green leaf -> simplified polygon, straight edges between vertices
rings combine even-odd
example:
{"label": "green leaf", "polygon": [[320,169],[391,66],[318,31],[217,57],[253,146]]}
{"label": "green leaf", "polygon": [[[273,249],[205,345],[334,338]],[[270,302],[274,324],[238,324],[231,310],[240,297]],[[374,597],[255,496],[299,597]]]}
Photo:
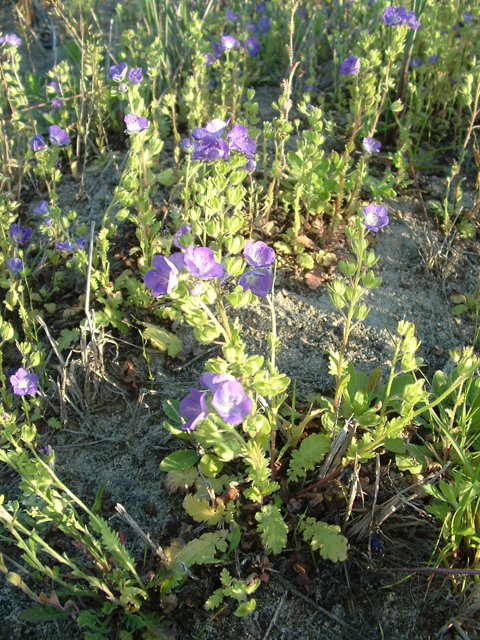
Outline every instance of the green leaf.
{"label": "green leaf", "polygon": [[315,263],[313,257],[309,254],[303,253],[296,256],[296,261],[299,266],[306,270],[312,270],[314,267]]}
{"label": "green leaf", "polygon": [[258,530],[261,535],[262,543],[267,551],[271,550],[274,554],[278,554],[285,548],[287,540],[288,528],[279,509],[273,505],[264,505],[260,511],[256,513],[255,517],[258,523]]}
{"label": "green leaf", "polygon": [[173,422],[177,424],[182,424],[182,418],[180,412],[180,401],[170,399],[163,402],[162,405],[164,411],[168,418]]}
{"label": "green leaf", "polygon": [[312,434],[303,440],[299,448],[292,452],[292,456],[287,474],[289,479],[294,482],[301,477],[305,477],[307,470],[313,470],[322,460],[325,454],[330,450],[331,439],[324,435],[320,434]]}
{"label": "green leaf", "polygon": [[213,592],[206,602],[204,606],[206,610],[211,610],[217,608],[222,602],[224,598],[223,588],[220,587]]}
{"label": "green leaf", "polygon": [[163,459],[160,465],[160,469],[167,472],[177,471],[181,471],[190,467],[196,464],[200,458],[200,456],[196,451],[190,450],[180,450],[182,451],[177,451],[169,455]]}
{"label": "green leaf", "polygon": [[195,564],[201,565],[216,562],[216,554],[218,551],[222,553],[226,551],[227,545],[226,539],[228,534],[227,530],[217,530],[219,531],[205,533],[199,538],[193,540],[183,547],[172,551],[172,548],[165,549],[166,556],[170,558],[169,567],[172,570],[179,567],[182,562],[187,568]]}
{"label": "green leaf", "polygon": [[189,515],[197,522],[205,522],[212,526],[217,524],[222,520],[225,509],[223,504],[218,504],[216,509],[212,507],[208,499],[202,499],[194,495],[188,493],[183,502],[183,506],[188,515]]}
{"label": "green leaf", "polygon": [[234,612],[235,617],[244,617],[250,614],[254,611],[256,607],[256,602],[254,598],[240,604]]}
{"label": "green leaf", "polygon": [[307,518],[303,536],[306,541],[310,542],[313,551],[319,550],[321,556],[334,562],[341,561],[345,561],[347,557],[348,540],[340,533],[340,527],[336,525],[329,525],[321,521],[317,521],[313,518]]}
{"label": "green leaf", "polygon": [[143,338],[146,340],[150,340],[154,346],[162,351],[167,351],[168,355],[175,358],[180,352],[182,348],[180,341],[173,333],[149,323],[143,323],[146,328],[143,332]]}

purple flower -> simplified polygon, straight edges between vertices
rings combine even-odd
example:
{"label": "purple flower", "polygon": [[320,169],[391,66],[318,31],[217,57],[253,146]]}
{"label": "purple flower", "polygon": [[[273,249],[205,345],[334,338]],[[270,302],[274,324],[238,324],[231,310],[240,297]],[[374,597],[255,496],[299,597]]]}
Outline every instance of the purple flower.
{"label": "purple flower", "polygon": [[208,54],[204,54],[205,61],[205,65],[208,66],[212,66],[217,59],[212,53],[206,53]]}
{"label": "purple flower", "polygon": [[23,229],[20,225],[14,223],[10,226],[9,230],[9,234],[13,239],[16,244],[20,245],[24,245],[28,240],[32,234],[33,231],[32,228]]}
{"label": "purple flower", "polygon": [[6,265],[13,275],[20,273],[23,269],[23,265],[22,261],[18,258],[12,258],[7,260]]}
{"label": "purple flower", "polygon": [[185,248],[180,242],[179,242],[182,237],[190,233],[192,229],[190,224],[186,223],[185,223],[178,229],[179,230],[175,233],[173,243],[176,248],[181,250]]}
{"label": "purple flower", "polygon": [[436,63],[439,59],[439,55],[435,54],[434,54],[430,56],[429,55],[428,61],[431,65],[432,64]]}
{"label": "purple flower", "polygon": [[49,205],[47,201],[42,201],[34,208],[33,213],[35,213],[40,215],[44,215],[48,213],[49,213]]}
{"label": "purple flower", "polygon": [[199,142],[192,140],[188,138],[185,138],[180,141],[180,147],[186,150],[192,149],[195,150],[199,147]]}
{"label": "purple flower", "polygon": [[200,296],[203,292],[203,287],[201,283],[195,283],[194,286],[189,289],[189,293],[194,297],[196,297]]}
{"label": "purple flower", "polygon": [[149,124],[148,120],[144,117],[140,117],[132,113],[128,113],[124,118],[126,126],[125,132],[131,134],[142,132],[148,128]]}
{"label": "purple flower", "polygon": [[185,265],[192,276],[202,279],[214,279],[222,276],[224,272],[222,265],[216,262],[213,251],[209,248],[201,247],[195,249],[192,243],[186,250],[184,256]]}
{"label": "purple flower", "polygon": [[258,38],[254,36],[249,38],[245,40],[244,46],[245,48],[251,56],[256,56],[259,52],[261,48],[260,42],[259,42]]}
{"label": "purple flower", "polygon": [[225,47],[221,44],[217,42],[214,42],[213,47],[214,56],[217,58],[218,58],[224,53],[225,49]]}
{"label": "purple flower", "polygon": [[248,135],[248,131],[246,127],[240,124],[235,124],[227,135],[231,149],[244,153],[247,158],[253,158],[256,150],[256,144]]}
{"label": "purple flower", "polygon": [[463,19],[466,24],[470,24],[472,20],[472,13],[470,12],[464,12],[462,15]]}
{"label": "purple flower", "polygon": [[79,250],[83,250],[84,248],[86,239],[84,238],[80,238],[74,241],[76,246]]}
{"label": "purple flower", "polygon": [[411,11],[407,13],[407,14],[405,22],[406,25],[416,31],[421,25],[421,24],[422,23],[417,20],[416,15],[414,11]]}
{"label": "purple flower", "polygon": [[195,160],[206,161],[204,162],[219,160],[228,160],[229,154],[229,147],[225,140],[216,138],[216,137],[208,135],[201,139],[201,143],[195,150],[192,155],[192,159]]}
{"label": "purple flower", "polygon": [[51,99],[51,104],[53,108],[58,109],[63,107],[63,101],[61,97],[55,97]]}
{"label": "purple flower", "polygon": [[263,16],[259,19],[257,24],[259,33],[265,34],[269,32],[271,27],[270,24],[270,18],[266,15],[264,16]]}
{"label": "purple flower", "polygon": [[49,85],[53,90],[55,93],[59,93],[61,89],[59,83],[55,81],[51,81]]}
{"label": "purple flower", "polygon": [[355,76],[359,73],[360,69],[361,63],[360,59],[352,55],[347,58],[342,64],[339,73],[342,75]]}
{"label": "purple flower", "polygon": [[38,377],[34,374],[29,374],[28,371],[23,368],[19,368],[9,379],[13,389],[14,394],[22,396],[27,395],[35,395],[38,390]]}
{"label": "purple flower", "polygon": [[13,46],[19,46],[22,44],[22,40],[15,34],[13,33],[11,34],[7,34],[3,36],[0,36],[0,44],[3,44]]}
{"label": "purple flower", "polygon": [[370,154],[379,152],[381,147],[382,146],[380,141],[378,141],[371,137],[368,137],[364,138],[362,143],[365,150],[367,152]]}
{"label": "purple flower", "polygon": [[409,65],[412,68],[418,68],[422,66],[423,66],[423,62],[419,57],[415,57],[410,60]]}
{"label": "purple flower", "polygon": [[372,203],[363,209],[363,213],[366,228],[371,231],[376,233],[381,228],[387,225],[389,221],[387,210],[384,206]]}
{"label": "purple flower", "polygon": [[177,252],[171,253],[168,257],[168,259],[177,269],[179,273],[183,272],[186,268],[186,267],[184,259],[184,254],[181,250]]}
{"label": "purple flower", "polygon": [[137,68],[133,68],[129,70],[128,78],[131,84],[136,85],[140,83],[142,81],[143,77],[143,71],[141,67]]}
{"label": "purple flower", "polygon": [[204,372],[200,378],[199,382],[202,387],[206,387],[212,394],[224,383],[230,381],[236,381],[236,378],[230,374],[226,373],[221,374],[217,374],[209,372]]}
{"label": "purple flower", "polygon": [[252,400],[246,395],[243,386],[237,380],[232,381],[226,381],[219,385],[212,398],[212,406],[224,421],[230,424],[236,425],[241,423],[251,412],[253,408]]}
{"label": "purple flower", "polygon": [[119,82],[123,81],[127,73],[128,68],[126,62],[122,62],[118,65],[114,65],[110,67],[109,74],[109,78],[115,82]]}
{"label": "purple flower", "polygon": [[251,172],[255,170],[257,163],[255,159],[249,159],[245,165],[244,168],[245,171]]}
{"label": "purple flower", "polygon": [[261,13],[266,11],[266,2],[259,2],[261,3],[257,4],[256,9],[257,12]]}
{"label": "purple flower", "polygon": [[309,91],[313,93],[317,93],[318,91],[318,87],[314,85],[306,83],[303,88],[305,92],[307,92]]}
{"label": "purple flower", "polygon": [[154,269],[145,273],[144,277],[144,281],[147,288],[152,290],[152,297],[158,297],[159,295],[170,294],[179,281],[177,277],[179,272],[177,268],[170,258],[166,258],[162,256],[155,256],[153,260],[153,265]]}
{"label": "purple flower", "polygon": [[258,32],[258,28],[256,24],[253,22],[248,22],[246,25],[246,27],[249,31],[253,33],[257,33]]}
{"label": "purple flower", "polygon": [[70,144],[70,138],[67,132],[57,125],[53,125],[49,127],[49,136],[51,143],[58,146],[62,146]]}
{"label": "purple flower", "polygon": [[263,241],[251,242],[253,241],[247,241],[244,248],[243,255],[248,264],[256,268],[263,268],[271,266],[275,259],[275,252],[272,248],[267,246]]}
{"label": "purple flower", "polygon": [[190,388],[190,395],[188,396],[180,402],[180,412],[183,417],[187,419],[187,422],[182,426],[182,430],[187,431],[193,431],[200,422],[206,419],[208,412],[208,407],[206,399],[207,393],[199,391],[195,388]]}
{"label": "purple flower", "polygon": [[49,227],[52,225],[53,219],[50,217],[46,217],[44,220],[45,225]]}
{"label": "purple flower", "polygon": [[399,26],[405,24],[407,17],[407,12],[405,7],[400,7],[396,8],[392,6],[388,6],[385,10],[384,14],[382,15],[382,19],[387,26]]}
{"label": "purple flower", "polygon": [[220,138],[223,134],[227,128],[229,123],[230,123],[230,119],[223,121],[217,118],[207,122],[204,128],[196,129],[192,132],[192,136],[195,140],[199,140],[208,135],[216,138]]}
{"label": "purple flower", "polygon": [[66,240],[62,242],[58,242],[54,245],[60,250],[63,251],[71,252],[75,252],[77,247],[68,240]]}
{"label": "purple flower", "polygon": [[46,144],[44,139],[42,135],[41,134],[37,134],[33,136],[33,137],[30,141],[30,147],[32,151],[37,152],[42,150],[46,148]]}
{"label": "purple flower", "polygon": [[253,270],[245,273],[239,279],[238,283],[242,288],[244,292],[250,290],[252,293],[260,298],[265,298],[271,289],[272,285],[272,279],[269,270]]}
{"label": "purple flower", "polygon": [[40,455],[48,457],[49,456],[53,453],[53,449],[50,445],[46,444],[41,444],[38,448],[38,452]]}
{"label": "purple flower", "polygon": [[238,20],[238,18],[234,11],[231,9],[227,9],[226,12],[226,19],[232,22],[234,22]]}
{"label": "purple flower", "polygon": [[241,45],[240,41],[235,38],[232,36],[226,35],[228,36],[222,36],[221,39],[221,46],[222,46],[224,50],[232,50],[235,48],[239,48]]}

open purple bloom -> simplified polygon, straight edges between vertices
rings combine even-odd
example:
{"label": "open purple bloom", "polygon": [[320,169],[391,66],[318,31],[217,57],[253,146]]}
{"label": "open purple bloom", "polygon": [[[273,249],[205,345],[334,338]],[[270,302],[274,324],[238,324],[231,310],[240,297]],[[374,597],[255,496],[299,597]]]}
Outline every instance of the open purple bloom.
{"label": "open purple bloom", "polygon": [[218,387],[213,396],[212,401],[212,406],[224,421],[230,424],[236,425],[241,423],[251,412],[253,408],[252,400],[246,395],[243,386],[236,381],[226,381]]}
{"label": "open purple bloom", "polygon": [[218,160],[228,160],[229,154],[229,147],[225,140],[217,138],[207,134],[201,141],[200,145],[195,150],[192,155],[192,159],[208,162]]}
{"label": "open purple bloom", "polygon": [[118,65],[114,65],[110,67],[109,74],[110,79],[116,82],[122,82],[126,76],[128,68],[127,64],[124,62],[122,62]]}
{"label": "open purple bloom", "polygon": [[45,149],[46,148],[46,144],[44,139],[42,135],[41,134],[37,134],[33,136],[33,137],[30,141],[30,147],[32,151],[37,152]]}
{"label": "open purple bloom", "polygon": [[216,262],[213,251],[211,249],[203,247],[195,248],[191,244],[186,250],[184,256],[185,265],[192,276],[202,279],[214,279],[222,276],[224,272],[222,265]]}
{"label": "open purple bloom", "polygon": [[371,137],[368,137],[364,138],[362,143],[365,150],[367,152],[370,154],[379,152],[381,147],[382,146],[380,141],[378,141]]}
{"label": "open purple bloom", "polygon": [[275,259],[275,252],[272,248],[267,246],[263,241],[251,242],[253,241],[247,241],[244,248],[243,255],[246,261],[255,268],[262,268],[271,266]]}
{"label": "open purple bloom", "polygon": [[77,247],[68,240],[66,240],[62,242],[58,242],[54,245],[60,250],[63,251],[71,252],[75,252]]}
{"label": "open purple bloom", "polygon": [[20,225],[14,223],[10,226],[9,230],[9,234],[13,239],[16,244],[20,245],[24,245],[29,239],[33,232],[32,228],[23,229]]}
{"label": "open purple bloom", "polygon": [[143,71],[141,67],[137,68],[131,68],[128,75],[128,78],[131,84],[135,85],[140,83],[142,81],[143,77]]}
{"label": "open purple bloom", "polygon": [[407,12],[404,6],[396,8],[392,6],[388,6],[385,10],[384,14],[382,15],[382,19],[387,26],[399,26],[405,24],[407,17]]}
{"label": "open purple bloom", "polygon": [[179,272],[176,266],[170,259],[163,256],[155,256],[153,260],[153,265],[154,269],[145,273],[144,277],[144,281],[147,288],[152,290],[152,297],[158,297],[159,295],[170,294],[179,281],[177,277]]}
{"label": "open purple bloom", "polygon": [[28,371],[23,368],[19,368],[9,379],[13,389],[14,394],[22,396],[27,394],[32,396],[36,394],[38,390],[38,377],[34,374],[29,374]]}
{"label": "open purple bloom", "polygon": [[359,73],[360,69],[361,63],[360,59],[352,55],[347,58],[347,59],[343,61],[339,72],[341,76],[342,75],[355,76]]}
{"label": "open purple bloom", "polygon": [[84,238],[80,238],[74,241],[76,246],[79,250],[83,250],[85,245],[86,239]]}
{"label": "open purple bloom", "polygon": [[180,242],[179,242],[181,238],[192,231],[191,225],[187,223],[184,223],[178,230],[175,234],[173,243],[176,248],[181,250],[185,248]]}
{"label": "open purple bloom", "polygon": [[3,36],[0,36],[0,45],[3,44],[13,46],[19,46],[22,44],[22,40],[15,34],[13,33],[11,34],[7,34]]}
{"label": "open purple bloom", "polygon": [[265,34],[269,32],[271,28],[270,21],[270,19],[266,14],[259,19],[257,24],[259,33]]}
{"label": "open purple bloom", "polygon": [[259,52],[261,48],[260,42],[257,37],[253,36],[245,40],[244,46],[245,48],[251,56],[256,56]]}
{"label": "open purple bloom", "polygon": [[125,115],[124,120],[126,127],[125,132],[131,134],[142,132],[148,128],[149,124],[148,120],[144,117],[140,117],[132,113]]}
{"label": "open purple bloom", "polygon": [[227,135],[231,149],[244,153],[247,158],[253,158],[256,150],[256,143],[248,136],[248,132],[246,127],[240,124],[235,124]]}
{"label": "open purple bloom", "polygon": [[431,65],[432,64],[436,63],[439,59],[439,55],[435,54],[434,54],[430,56],[429,55],[428,61]]}
{"label": "open purple bloom", "polygon": [[244,292],[250,290],[252,293],[260,298],[265,298],[270,291],[272,286],[272,279],[269,269],[265,270],[254,270],[246,272],[239,279],[238,283],[242,288]]}
{"label": "open purple bloom", "polygon": [[34,208],[33,212],[40,215],[44,215],[48,213],[49,211],[49,205],[47,201],[42,201]]}
{"label": "open purple bloom", "polygon": [[207,392],[202,392],[195,388],[190,388],[190,395],[188,396],[180,402],[180,412],[183,417],[187,419],[187,422],[182,426],[182,430],[187,431],[194,431],[197,425],[202,421],[206,419],[208,412],[208,407],[206,399]]}
{"label": "open purple bloom", "polygon": [[207,123],[204,128],[205,133],[216,138],[220,138],[222,136],[231,120],[223,121],[217,118],[216,118],[208,122]]}
{"label": "open purple bloom", "polygon": [[16,274],[20,273],[23,269],[23,264],[20,258],[12,258],[7,260],[6,264],[8,269],[9,269],[12,274]]}
{"label": "open purple bloom", "polygon": [[205,65],[208,66],[212,66],[217,59],[212,53],[206,53],[208,54],[204,54],[205,61]]}
{"label": "open purple bloom", "polygon": [[200,378],[199,382],[201,386],[206,388],[213,394],[220,386],[226,382],[236,381],[236,378],[230,374],[226,373],[221,374],[217,374],[209,372],[204,372]]}
{"label": "open purple bloom", "polygon": [[53,125],[49,127],[49,136],[51,143],[58,146],[62,146],[70,144],[70,138],[67,132],[57,125]]}
{"label": "open purple bloom", "polygon": [[255,159],[249,159],[245,165],[244,168],[245,171],[251,172],[255,170],[257,163]]}
{"label": "open purple bloom", "polygon": [[221,37],[221,45],[224,49],[225,50],[232,50],[236,48],[239,48],[241,45],[240,41],[233,37],[234,36],[227,35]]}
{"label": "open purple bloom", "polygon": [[407,14],[405,22],[406,25],[416,31],[421,25],[421,22],[418,21],[416,15],[414,11],[411,11],[407,13]]}
{"label": "open purple bloom", "polygon": [[180,141],[180,147],[186,150],[191,150],[189,149],[196,150],[200,145],[200,143],[196,141],[189,138],[185,138]]}
{"label": "open purple bloom", "polygon": [[234,22],[238,20],[238,18],[234,11],[231,9],[227,9],[226,12],[226,16],[225,14],[226,19],[232,22]]}
{"label": "open purple bloom", "polygon": [[363,213],[366,228],[371,231],[376,233],[381,228],[387,225],[389,221],[387,210],[384,206],[372,203],[363,209]]}
{"label": "open purple bloom", "polygon": [[51,104],[53,108],[58,109],[63,107],[63,101],[61,97],[55,97],[51,99]]}
{"label": "open purple bloom", "polygon": [[179,273],[183,272],[186,268],[186,267],[184,259],[184,254],[181,250],[177,252],[171,253],[168,257],[168,259],[177,269]]}

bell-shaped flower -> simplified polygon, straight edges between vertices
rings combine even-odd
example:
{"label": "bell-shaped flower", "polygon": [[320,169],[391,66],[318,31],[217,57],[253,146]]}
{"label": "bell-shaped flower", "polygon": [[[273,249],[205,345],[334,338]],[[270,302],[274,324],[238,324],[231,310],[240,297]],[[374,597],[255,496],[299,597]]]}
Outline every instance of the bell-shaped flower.
{"label": "bell-shaped flower", "polygon": [[155,256],[153,260],[153,265],[154,269],[145,273],[144,277],[144,281],[147,288],[152,290],[152,297],[158,297],[159,295],[170,294],[177,284],[179,271],[175,265],[170,259],[163,256]]}
{"label": "bell-shaped flower", "polygon": [[263,241],[251,242],[253,241],[247,241],[244,248],[243,255],[246,261],[255,268],[259,268],[270,267],[273,263],[275,259],[275,252],[272,248],[267,246]]}

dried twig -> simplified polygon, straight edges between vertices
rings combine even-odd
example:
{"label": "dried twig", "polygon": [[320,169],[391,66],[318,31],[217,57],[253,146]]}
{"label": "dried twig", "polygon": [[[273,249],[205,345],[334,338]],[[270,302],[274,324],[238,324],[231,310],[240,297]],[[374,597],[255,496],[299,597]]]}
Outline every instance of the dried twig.
{"label": "dried twig", "polygon": [[160,546],[156,546],[151,540],[148,535],[144,533],[142,529],[139,526],[131,517],[126,511],[124,507],[118,502],[115,507],[115,508],[120,518],[130,526],[135,532],[150,548],[155,554],[163,563],[167,562],[167,558],[163,550]]}

